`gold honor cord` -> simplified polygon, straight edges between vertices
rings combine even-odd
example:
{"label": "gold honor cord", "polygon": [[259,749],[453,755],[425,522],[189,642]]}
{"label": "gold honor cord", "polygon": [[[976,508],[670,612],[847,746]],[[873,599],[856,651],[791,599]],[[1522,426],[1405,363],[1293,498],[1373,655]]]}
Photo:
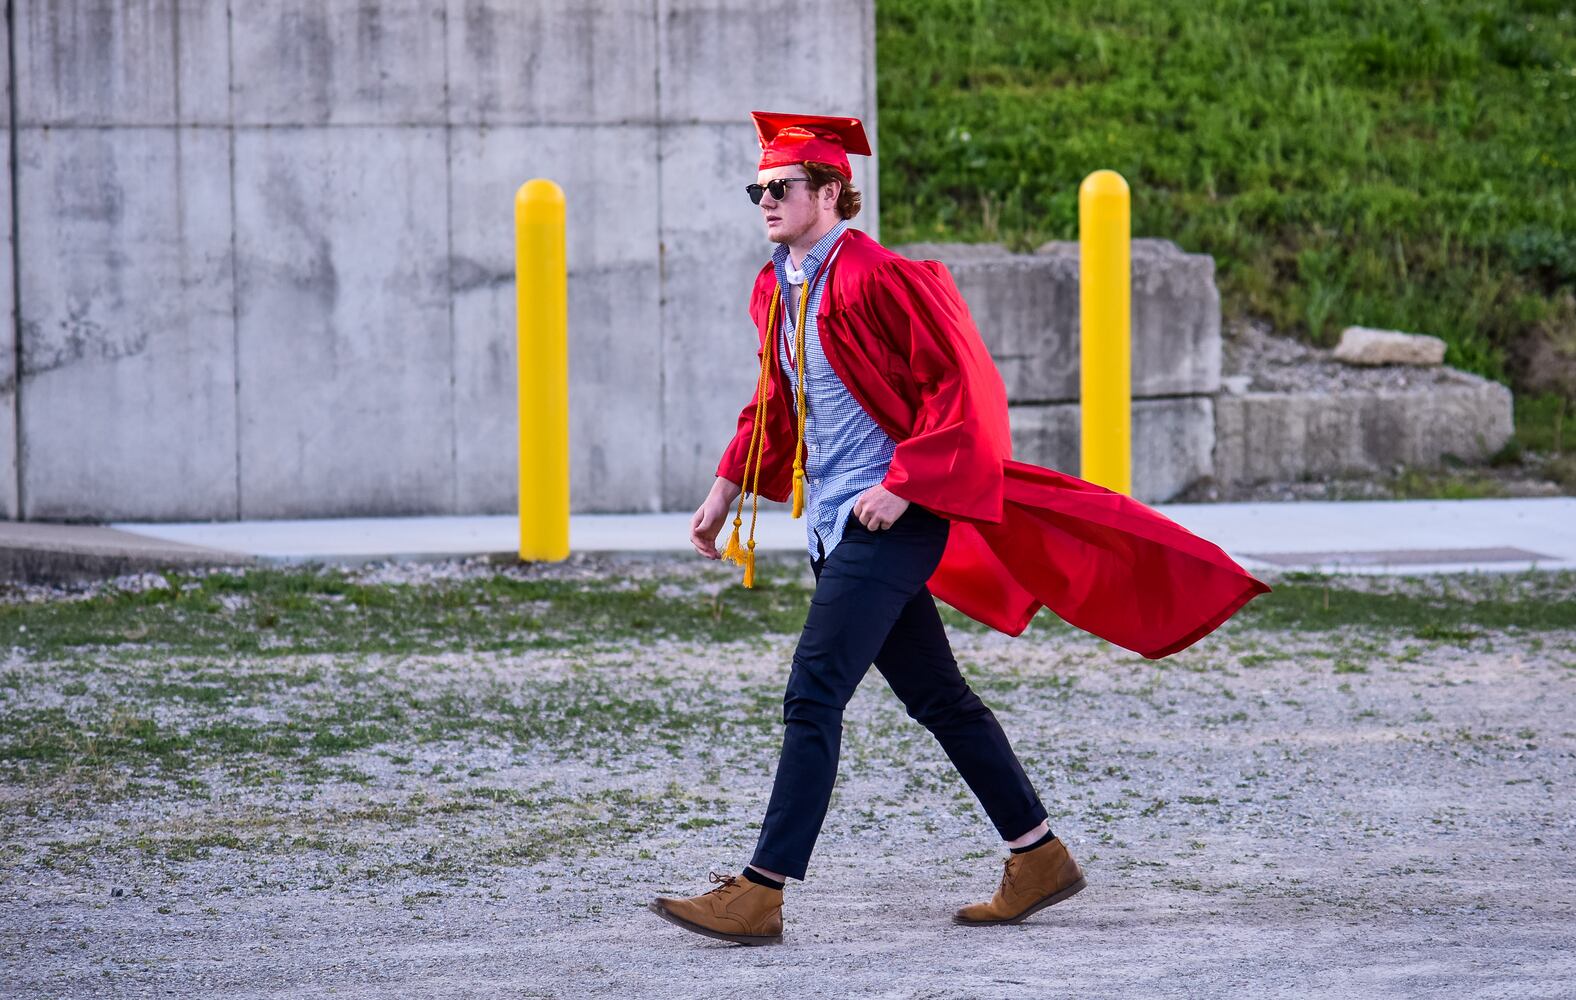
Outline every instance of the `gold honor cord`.
{"label": "gold honor cord", "polygon": [[[777,317],[781,298],[781,290],[779,285],[774,291],[769,307],[767,336],[757,383],[757,399],[751,442],[747,453],[741,493],[731,536],[721,555],[723,559],[745,566],[743,586],[753,589],[756,541],[754,536],[758,517],[759,483],[764,447],[764,427],[767,395],[776,354]],[[796,335],[796,358],[798,414],[795,456],[792,517],[801,518],[803,509],[804,393],[804,329],[808,297],[807,290],[801,288]],[[752,496],[752,516],[746,549],[739,544],[745,492]]]}
{"label": "gold honor cord", "polygon": [[797,411],[798,415],[791,516],[796,519],[802,516],[804,501],[803,483],[805,476],[803,461],[805,445],[805,356],[805,330],[806,310],[810,290],[807,285],[800,290],[796,332]]}
{"label": "gold honor cord", "polygon": [[[766,398],[770,380],[771,366],[775,358],[775,325],[780,293],[780,288],[774,292],[769,309],[766,341],[763,345],[760,370],[757,381],[756,404],[751,441],[747,453],[738,508],[730,538],[722,554],[723,559],[745,566],[744,586],[752,589],[754,572],[754,531],[758,513],[758,495],[752,491],[758,487],[760,446],[763,441]],[[752,495],[752,516],[748,555],[740,545],[740,533],[745,492]],[[751,477],[752,465],[754,469],[754,484]]]}

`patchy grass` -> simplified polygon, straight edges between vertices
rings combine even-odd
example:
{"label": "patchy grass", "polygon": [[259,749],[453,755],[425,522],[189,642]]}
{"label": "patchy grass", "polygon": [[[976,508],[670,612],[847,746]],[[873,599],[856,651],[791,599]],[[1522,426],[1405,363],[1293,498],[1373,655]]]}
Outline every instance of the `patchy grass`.
{"label": "patchy grass", "polygon": [[[304,654],[427,655],[454,651],[505,652],[606,647],[665,639],[718,643],[799,632],[812,590],[800,577],[780,568],[748,590],[733,584],[712,595],[678,579],[519,580],[502,573],[420,586],[359,584],[342,571],[259,571],[183,578],[171,575],[168,586],[139,592],[111,589],[89,599],[0,604],[0,645],[27,659],[51,659],[66,671],[85,670],[102,657],[204,658],[207,666],[156,679],[151,696],[185,702],[248,704],[281,688],[311,685],[321,679],[311,671],[250,671],[239,687],[224,662],[239,657],[297,657]],[[1282,576],[1272,592],[1253,601],[1234,619],[1237,628],[1312,629],[1360,625],[1444,636],[1473,628],[1559,629],[1576,626],[1576,572],[1521,575],[1485,574],[1479,579],[1456,577],[1439,594],[1378,593],[1335,576],[1293,573]],[[987,628],[943,605],[942,617],[950,629],[978,633]],[[1044,636],[1069,628],[1048,612],[1040,613],[1030,631]],[[0,692],[21,682],[13,673],[0,673]]]}
{"label": "patchy grass", "polygon": [[1576,573],[1488,574],[1439,578],[1439,590],[1433,593],[1391,592],[1356,587],[1339,576],[1292,572],[1271,583],[1275,591],[1251,601],[1235,619],[1241,627],[1255,629],[1323,630],[1353,626],[1406,632],[1425,638],[1446,641],[1468,641],[1481,636],[1479,630],[1523,629],[1532,631],[1576,628]]}
{"label": "patchy grass", "polygon": [[[692,687],[677,698],[659,681],[646,680],[630,694],[611,673],[594,674],[562,680],[533,679],[529,685],[464,675],[418,691],[390,670],[369,674],[352,661],[337,665],[319,686],[305,690],[269,682],[277,670],[253,677],[243,663],[230,666],[235,692],[228,700],[171,701],[169,678],[182,668],[155,664],[148,672],[116,670],[118,683],[105,684],[103,697],[75,707],[12,708],[0,714],[0,776],[34,784],[81,774],[113,775],[117,780],[95,790],[99,799],[139,792],[139,779],[178,781],[212,767],[239,784],[318,784],[327,780],[365,784],[372,779],[363,769],[328,764],[338,757],[388,746],[396,759],[402,746],[456,742],[538,749],[550,757],[629,743],[677,745],[704,731],[763,725],[770,715],[754,715],[754,721],[721,709],[715,689]],[[257,721],[235,711],[268,703],[278,707],[278,721]]]}
{"label": "patchy grass", "polygon": [[726,642],[765,632],[796,630],[802,623],[809,590],[783,572],[764,573],[753,589],[730,587],[716,595],[658,596],[659,582],[617,578],[597,581],[521,580],[502,573],[443,584],[371,585],[357,583],[342,571],[258,571],[185,577],[169,573],[167,586],[142,591],[110,590],[86,600],[0,605],[0,646],[21,649],[31,656],[57,656],[81,649],[154,650],[171,655],[276,656],[309,653],[432,653],[455,648],[518,651],[675,636]]}

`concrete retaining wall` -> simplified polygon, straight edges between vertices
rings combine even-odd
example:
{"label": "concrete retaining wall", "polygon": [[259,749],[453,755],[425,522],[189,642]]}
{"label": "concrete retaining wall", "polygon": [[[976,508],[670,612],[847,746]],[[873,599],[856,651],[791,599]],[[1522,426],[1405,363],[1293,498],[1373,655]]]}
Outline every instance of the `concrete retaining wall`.
{"label": "concrete retaining wall", "polygon": [[[1215,441],[1214,402],[1210,396],[1190,396],[1171,399],[1135,399],[1132,407],[1132,494],[1150,503],[1172,498],[1198,479],[1214,475],[1213,448]],[[1080,406],[1076,403],[1008,407],[1015,459],[1077,475],[1080,468]]]}
{"label": "concrete retaining wall", "polygon": [[[1015,458],[1078,475],[1080,467],[1079,420],[1080,331],[1078,246],[1072,242],[1051,242],[1031,254],[1015,254],[998,245],[914,244],[898,248],[907,256],[947,263],[1001,372],[1009,396]],[[1168,240],[1134,239],[1131,255],[1133,493],[1146,502],[1169,499],[1197,479],[1214,475],[1212,449],[1215,435],[1213,395],[1220,387],[1221,343],[1220,305],[1211,256],[1185,253]]]}
{"label": "concrete retaining wall", "polygon": [[[572,505],[578,511],[678,509],[698,502],[754,379],[755,345],[744,307],[750,279],[769,249],[741,186],[753,178],[758,151],[747,113],[758,108],[858,115],[876,132],[872,1],[810,0],[771,20],[745,0],[313,0],[205,1],[15,0],[18,160],[0,200],[8,214],[16,181],[21,284],[13,299],[9,215],[0,293],[21,319],[0,323],[0,514],[29,518],[172,519],[510,511],[516,494],[512,193],[533,175],[561,182],[569,200]],[[874,162],[855,157],[867,228],[879,211]],[[11,371],[20,328],[21,376]]]}
{"label": "concrete retaining wall", "polygon": [[1398,466],[1436,467],[1446,455],[1465,461],[1482,461],[1502,447],[1512,434],[1512,397],[1506,386],[1458,371],[1450,384],[1417,391],[1358,391],[1301,394],[1260,392],[1219,396],[1216,402],[1215,476],[1222,483],[1286,481],[1351,473],[1390,473]]}

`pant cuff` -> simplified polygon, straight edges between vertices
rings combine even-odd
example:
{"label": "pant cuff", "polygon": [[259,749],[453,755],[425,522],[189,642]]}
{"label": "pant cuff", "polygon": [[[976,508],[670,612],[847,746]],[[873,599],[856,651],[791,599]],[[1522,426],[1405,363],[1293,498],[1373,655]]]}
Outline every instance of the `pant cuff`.
{"label": "pant cuff", "polygon": [[800,881],[804,881],[807,870],[807,862],[789,858],[769,852],[757,851],[749,863],[759,869],[766,869]]}
{"label": "pant cuff", "polygon": [[1004,842],[1010,841],[1022,836],[1032,830],[1041,822],[1048,820],[1048,813],[1042,804],[1037,804],[1035,808],[1025,813],[1018,814],[1003,821],[992,820]]}

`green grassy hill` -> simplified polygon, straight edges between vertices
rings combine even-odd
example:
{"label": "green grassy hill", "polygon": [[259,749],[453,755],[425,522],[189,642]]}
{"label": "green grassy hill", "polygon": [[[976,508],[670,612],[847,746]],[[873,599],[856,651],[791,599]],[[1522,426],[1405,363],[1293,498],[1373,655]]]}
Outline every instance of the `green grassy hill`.
{"label": "green grassy hill", "polygon": [[1576,392],[1576,0],[1186,0],[1110,0],[1100,5],[1000,0],[877,0],[882,236],[890,244],[922,239],[1001,240],[1020,248],[1076,236],[1078,182],[1097,168],[1117,169],[1133,187],[1133,235],[1162,237],[1215,257],[1226,317],[1261,316],[1282,332],[1327,344],[1349,323],[1436,334],[1449,342],[1448,363],[1511,383],[1518,391],[1518,420],[1535,436]]}

